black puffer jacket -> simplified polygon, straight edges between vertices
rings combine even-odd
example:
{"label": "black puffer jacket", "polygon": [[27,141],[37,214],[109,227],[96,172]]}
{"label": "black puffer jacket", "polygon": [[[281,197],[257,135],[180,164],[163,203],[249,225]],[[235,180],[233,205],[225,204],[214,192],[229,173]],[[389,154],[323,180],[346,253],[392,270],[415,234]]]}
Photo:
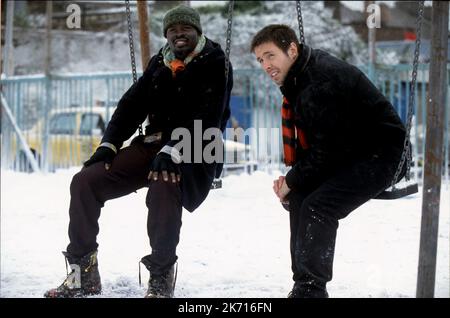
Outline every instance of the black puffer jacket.
{"label": "black puffer jacket", "polygon": [[[224,64],[225,56],[219,44],[207,39],[204,49],[187,65],[185,70],[179,73],[174,79],[170,69],[164,65],[163,58],[161,51],[156,55],[152,57],[142,77],[124,95],[119,102],[105,132],[102,142],[108,142],[113,144],[119,149],[125,140],[131,137],[139,125],[148,116],[150,124],[147,128],[148,132],[163,131],[163,145],[175,146],[179,140],[170,140],[171,134],[175,128],[182,127],[189,129],[192,137],[194,137],[194,120],[202,120],[202,135],[205,130],[212,127],[219,128],[223,131],[230,116],[229,100],[233,84],[231,64],[227,88],[225,88]],[[181,163],[183,202],[183,207],[192,212],[202,203],[208,193],[215,175],[220,175],[222,164],[200,162],[202,163]],[[204,141],[203,146],[208,143]]]}
{"label": "black puffer jacket", "polygon": [[305,133],[309,147],[306,151],[297,147],[297,155],[298,161],[288,173],[286,177],[286,181],[289,187],[295,189],[307,188],[316,186],[339,170],[355,162],[375,156],[386,163],[387,175],[393,175],[397,167],[402,151],[406,131],[404,126],[392,105],[359,69],[323,51],[313,49],[302,45],[300,55],[289,71],[281,89],[282,93],[294,107],[296,125],[300,127]]}

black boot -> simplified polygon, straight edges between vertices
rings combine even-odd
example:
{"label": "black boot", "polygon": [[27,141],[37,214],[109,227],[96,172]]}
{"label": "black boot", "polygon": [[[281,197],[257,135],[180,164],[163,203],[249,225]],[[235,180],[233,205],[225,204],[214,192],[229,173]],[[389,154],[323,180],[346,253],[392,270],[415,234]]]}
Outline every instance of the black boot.
{"label": "black boot", "polygon": [[80,258],[75,257],[64,251],[63,253],[66,259],[66,271],[68,262],[72,270],[61,285],[54,289],[48,290],[43,296],[47,298],[63,298],[82,297],[90,295],[96,295],[101,293],[101,282],[98,268],[97,251],[94,251]]}
{"label": "black boot", "polygon": [[[148,289],[144,297],[145,298],[173,298],[176,281],[177,273],[177,263],[175,262],[168,270],[161,274],[155,274],[154,270],[153,273],[149,262],[148,256],[141,259],[141,261],[146,267],[149,270],[150,276],[148,284]],[[140,272],[139,274],[139,283],[140,281]]]}
{"label": "black boot", "polygon": [[288,295],[287,298],[328,298],[329,296],[327,292],[326,288],[324,284],[304,283],[296,282],[293,287],[291,291]]}

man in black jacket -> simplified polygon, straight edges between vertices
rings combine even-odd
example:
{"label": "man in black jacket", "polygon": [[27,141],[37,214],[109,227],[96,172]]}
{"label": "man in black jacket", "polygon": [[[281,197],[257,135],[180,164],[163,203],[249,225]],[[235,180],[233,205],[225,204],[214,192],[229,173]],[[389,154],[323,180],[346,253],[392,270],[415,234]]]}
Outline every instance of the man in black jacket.
{"label": "man in black jacket", "polygon": [[300,44],[293,30],[286,25],[268,25],[254,36],[251,48],[261,66],[279,87],[284,97],[282,108],[282,126],[285,164],[292,167],[287,174],[274,181],[273,189],[283,204],[289,207],[291,236],[290,245],[294,286],[288,297],[296,298],[311,297],[328,297],[326,283],[331,280],[336,234],[339,219],[346,217],[349,213],[387,188],[392,181],[401,156],[406,131],[404,126],[390,103],[359,69],[322,51]]}
{"label": "man in black jacket", "polygon": [[[70,187],[71,193],[69,234],[70,242],[64,254],[73,270],[60,287],[47,291],[45,297],[74,297],[101,293],[101,285],[97,261],[97,246],[96,237],[99,231],[98,220],[101,209],[106,201],[129,194],[143,187],[149,188],[146,200],[148,211],[147,227],[152,253],[140,260],[151,273],[146,298],[173,297],[176,275],[176,247],[178,243],[181,224],[182,207],[192,212],[205,200],[215,176],[220,174],[222,168],[219,162],[204,161],[203,155],[204,141],[199,147],[193,146],[194,151],[202,152],[196,161],[190,160],[190,155],[181,154],[177,145],[179,141],[171,137],[175,129],[182,128],[192,136],[203,133],[207,128],[214,128],[221,134],[230,115],[229,101],[232,84],[231,66],[227,82],[225,78],[225,55],[220,46],[203,35],[199,15],[195,10],[185,6],[179,6],[167,12],[163,21],[163,28],[167,43],[150,61],[141,78],[123,95],[108,125],[100,145],[81,171],[74,176]],[[130,146],[121,149],[123,142],[130,138],[147,116],[149,121],[145,135],[135,138]],[[184,142],[192,143],[192,139]]]}

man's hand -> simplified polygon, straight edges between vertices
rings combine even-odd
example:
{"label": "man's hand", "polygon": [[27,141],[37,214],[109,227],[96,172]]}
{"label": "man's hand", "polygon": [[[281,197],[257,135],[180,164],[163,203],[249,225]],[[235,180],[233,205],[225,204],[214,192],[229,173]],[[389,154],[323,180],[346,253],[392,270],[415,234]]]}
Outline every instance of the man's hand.
{"label": "man's hand", "polygon": [[278,196],[278,192],[280,188],[285,177],[284,176],[280,176],[279,178],[273,181],[273,189],[276,195]]}
{"label": "man's hand", "polygon": [[273,189],[275,193],[282,203],[286,201],[286,197],[291,190],[290,189],[287,185],[285,180],[285,176],[281,176],[276,180],[274,180]]}
{"label": "man's hand", "polygon": [[152,162],[150,170],[148,177],[149,180],[153,179],[154,181],[158,180],[158,173],[161,173],[164,181],[169,181],[169,174],[172,183],[180,182],[181,179],[179,165],[173,161],[170,155],[161,151],[155,158]]}
{"label": "man's hand", "polygon": [[84,167],[87,167],[97,162],[103,161],[106,170],[109,170],[112,162],[116,154],[113,150],[109,148],[104,146],[100,146],[90,158],[90,159],[83,163]]}

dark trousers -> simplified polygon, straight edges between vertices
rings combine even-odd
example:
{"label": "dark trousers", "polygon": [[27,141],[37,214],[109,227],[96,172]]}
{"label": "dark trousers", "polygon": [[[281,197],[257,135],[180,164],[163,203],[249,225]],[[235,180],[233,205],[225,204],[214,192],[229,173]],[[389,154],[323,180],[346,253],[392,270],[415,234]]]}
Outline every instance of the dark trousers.
{"label": "dark trousers", "polygon": [[148,209],[147,229],[152,250],[150,257],[152,272],[159,274],[167,270],[177,260],[176,247],[179,241],[179,235],[181,226],[182,206],[181,185],[163,181],[160,177],[156,182],[147,180],[151,162],[155,157],[161,146],[157,144],[145,144],[139,141],[133,143],[128,147],[121,149],[114,159],[109,170],[105,170],[103,162],[99,162],[83,169],[73,177],[70,187],[71,198],[69,212],[70,216],[69,231],[70,243],[67,248],[68,253],[78,257],[84,255],[98,248],[96,237],[99,232],[98,221],[101,209],[106,201],[124,196],[141,188],[148,187],[146,202]]}
{"label": "dark trousers", "polygon": [[334,257],[336,234],[339,220],[345,217],[351,212],[381,192],[391,184],[398,160],[381,160],[377,157],[372,157],[366,160],[355,163],[346,167],[314,188],[306,191],[293,191],[288,196],[289,201],[291,238],[290,243],[294,288],[300,288],[306,297],[310,296],[327,297],[326,283],[332,279],[333,257]]}

